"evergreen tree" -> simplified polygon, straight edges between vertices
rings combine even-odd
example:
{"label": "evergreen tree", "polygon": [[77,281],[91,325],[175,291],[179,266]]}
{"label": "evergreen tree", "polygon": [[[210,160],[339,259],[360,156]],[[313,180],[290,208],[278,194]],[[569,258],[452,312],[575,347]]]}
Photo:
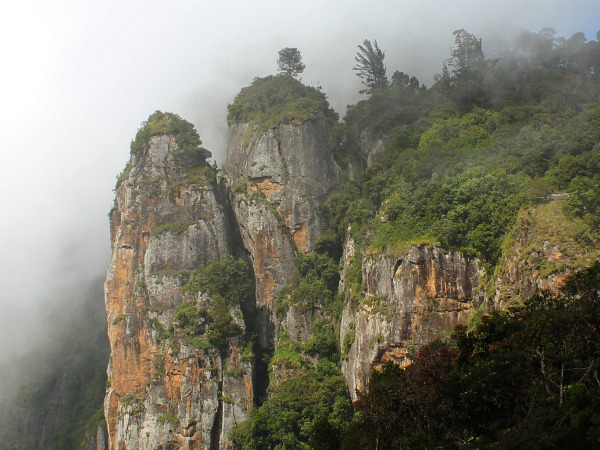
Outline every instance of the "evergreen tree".
{"label": "evergreen tree", "polygon": [[450,59],[448,61],[448,66],[452,68],[451,73],[451,84],[453,88],[453,96],[459,105],[469,105],[476,102],[482,95],[483,91],[485,64],[485,58],[482,49],[482,40],[463,29],[454,31],[456,47],[452,50]]}
{"label": "evergreen tree", "polygon": [[362,79],[366,89],[359,91],[363,93],[371,94],[375,90],[379,88],[383,88],[388,86],[388,81],[386,75],[386,68],[384,62],[385,53],[379,48],[376,39],[372,45],[369,40],[365,40],[362,45],[358,45],[359,51],[355,57],[357,64],[353,69],[358,77]]}
{"label": "evergreen tree", "polygon": [[305,64],[302,63],[301,52],[296,48],[291,48],[287,47],[282,49],[278,53],[279,57],[277,62],[279,69],[279,73],[284,74],[290,75],[296,77],[305,70]]}

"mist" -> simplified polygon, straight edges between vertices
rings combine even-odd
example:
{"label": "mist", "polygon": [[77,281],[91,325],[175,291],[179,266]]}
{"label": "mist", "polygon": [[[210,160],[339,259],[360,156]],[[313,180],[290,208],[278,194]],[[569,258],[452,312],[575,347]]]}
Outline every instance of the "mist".
{"label": "mist", "polygon": [[103,307],[101,295],[90,294],[89,285],[104,277],[110,254],[107,213],[112,205],[116,178],[129,157],[129,144],[141,123],[155,110],[173,112],[194,123],[207,149],[220,165],[225,157],[227,103],[256,77],[277,72],[277,51],[284,47],[298,47],[307,67],[301,78],[306,85],[322,86],[333,108],[343,117],[347,105],[362,99],[360,81],[352,71],[357,46],[365,39],[376,40],[385,53],[388,75],[397,70],[413,75],[429,87],[451,50],[454,30],[464,28],[483,39],[484,50],[489,57],[497,42],[508,41],[523,29],[535,31],[552,26],[559,36],[569,37],[576,32],[584,32],[588,40],[595,39],[600,22],[600,4],[597,0],[537,1],[500,0],[492,3],[471,0],[418,2],[382,0],[367,4],[355,0],[320,2],[263,1],[259,2],[138,1],[118,2],[114,0],[83,2],[64,0],[49,3],[38,0],[3,7],[5,22],[0,31],[5,68],[0,77],[3,106],[0,115],[2,146],[2,175],[0,179],[0,209],[3,213],[0,253],[1,306],[0,325],[0,368],[52,341],[56,330],[69,325],[82,302],[90,301]]}

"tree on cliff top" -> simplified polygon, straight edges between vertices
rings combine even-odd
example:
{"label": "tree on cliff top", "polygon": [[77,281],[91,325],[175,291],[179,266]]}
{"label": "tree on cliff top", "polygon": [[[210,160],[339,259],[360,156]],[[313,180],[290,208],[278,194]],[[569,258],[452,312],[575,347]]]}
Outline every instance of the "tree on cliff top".
{"label": "tree on cliff top", "polygon": [[291,48],[287,47],[278,51],[279,58],[277,62],[279,69],[279,73],[284,74],[290,75],[296,77],[305,70],[305,66],[302,62],[301,52],[296,48]]}
{"label": "tree on cliff top", "polygon": [[379,48],[376,39],[373,45],[369,40],[365,40],[362,45],[358,45],[359,51],[355,57],[357,64],[353,69],[358,77],[362,79],[366,89],[360,91],[360,93],[365,93],[370,94],[377,88],[387,87],[388,83],[386,75],[386,68],[384,62],[385,53]]}

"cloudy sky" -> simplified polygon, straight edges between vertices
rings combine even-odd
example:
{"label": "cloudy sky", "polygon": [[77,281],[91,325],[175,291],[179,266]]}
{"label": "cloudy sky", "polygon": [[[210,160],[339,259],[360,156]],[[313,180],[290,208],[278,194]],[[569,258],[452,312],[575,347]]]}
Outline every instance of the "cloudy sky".
{"label": "cloudy sky", "polygon": [[22,0],[1,5],[0,138],[1,147],[0,208],[2,215],[0,239],[0,355],[23,350],[43,339],[49,309],[70,298],[68,293],[103,275],[108,264],[109,244],[107,214],[112,204],[115,178],[128,160],[129,144],[141,122],[157,109],[174,112],[195,124],[206,146],[221,163],[226,139],[226,107],[241,87],[248,85],[254,77],[276,73],[277,50],[287,46],[300,48],[307,68],[302,79],[307,84],[322,85],[336,111],[343,115],[346,105],[358,101],[359,81],[351,70],[356,47],[366,38],[375,39],[386,52],[387,71],[402,70],[429,84],[453,46],[452,31],[463,28],[483,38],[484,45],[499,38],[507,38],[521,29],[536,31],[549,26],[565,37],[582,30],[591,41],[600,27],[600,2],[596,0],[445,0],[304,1],[104,0]]}

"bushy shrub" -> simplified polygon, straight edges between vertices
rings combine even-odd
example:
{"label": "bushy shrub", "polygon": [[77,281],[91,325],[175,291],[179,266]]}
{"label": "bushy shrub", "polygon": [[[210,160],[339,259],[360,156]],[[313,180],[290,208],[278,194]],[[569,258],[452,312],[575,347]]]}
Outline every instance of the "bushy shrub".
{"label": "bushy shrub", "polygon": [[237,259],[231,255],[223,255],[219,260],[210,262],[200,267],[194,271],[189,281],[183,288],[184,292],[195,293],[199,291],[205,292],[212,296],[221,296],[229,306],[239,305],[250,298],[253,294],[254,290],[254,286],[249,273],[248,266],[242,259]]}

